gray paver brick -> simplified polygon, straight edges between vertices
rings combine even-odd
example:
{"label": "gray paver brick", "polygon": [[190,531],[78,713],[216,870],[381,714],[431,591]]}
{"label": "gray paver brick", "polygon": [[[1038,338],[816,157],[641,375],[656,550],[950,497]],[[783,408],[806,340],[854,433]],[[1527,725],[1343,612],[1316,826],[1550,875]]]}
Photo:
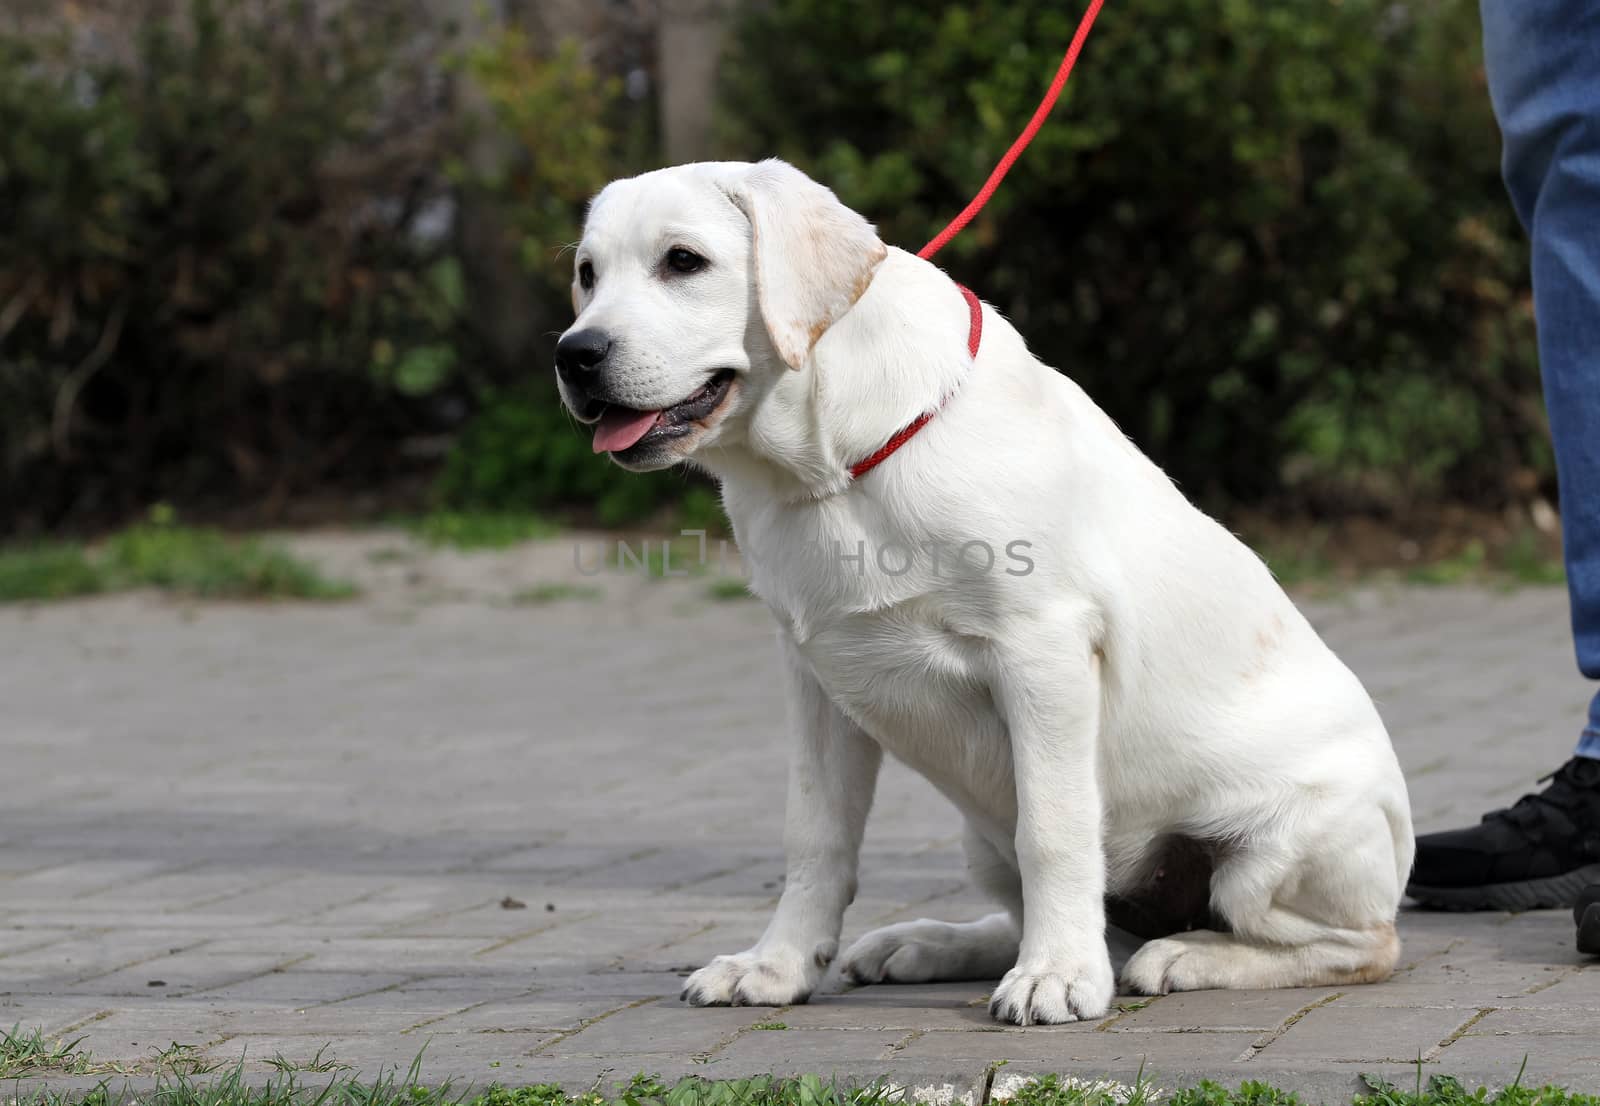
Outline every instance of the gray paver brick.
{"label": "gray paver brick", "polygon": [[274,962],[305,957],[293,966],[299,969],[347,973],[365,973],[387,977],[400,973],[415,975],[443,972],[464,961],[471,962],[471,958],[485,943],[473,937],[430,938],[330,937],[320,941],[289,945],[279,942],[271,930],[247,937],[225,938],[205,945],[205,955],[245,961],[256,959]]}
{"label": "gray paver brick", "polygon": [[8,1029],[14,1025],[37,1028],[47,1035],[56,1035],[64,1032],[70,1027],[84,1024],[96,1016],[113,1012],[103,996],[77,996],[10,993],[0,995],[0,1021]]}
{"label": "gray paver brick", "polygon": [[1561,1007],[1600,1009],[1600,972],[1595,969],[1600,966],[1592,962],[1582,967],[1564,972],[1556,982],[1497,1005],[1525,1008]]}
{"label": "gray paver brick", "polygon": [[315,956],[304,968],[275,971],[207,990],[206,998],[239,1006],[250,1004],[270,1005],[277,1002],[290,1003],[302,1007],[333,1003],[397,986],[409,980],[411,976],[391,973],[325,970],[317,966]]}
{"label": "gray paver brick", "polygon": [[1527,1069],[1523,1079],[1525,1084],[1537,1085],[1548,1082],[1563,1083],[1588,1089],[1596,1086],[1596,1073],[1600,1071],[1600,1041],[1591,1035],[1481,1035],[1467,1034],[1451,1044],[1439,1057],[1444,1070],[1461,1069],[1479,1071],[1490,1069],[1502,1073],[1504,1082],[1509,1083],[1526,1059]]}
{"label": "gray paver brick", "polygon": [[1477,1013],[1471,1010],[1424,1008],[1386,1010],[1382,1016],[1370,1008],[1346,1008],[1337,1002],[1308,1012],[1262,1050],[1255,1060],[1273,1064],[1380,1061],[1399,1063],[1429,1058],[1439,1045],[1469,1021]]}
{"label": "gray paver brick", "polygon": [[70,939],[72,935],[70,928],[55,930],[51,927],[39,926],[31,926],[24,928],[21,922],[12,922],[13,928],[0,928],[0,959],[20,953],[48,948],[52,944]]}
{"label": "gray paver brick", "polygon": [[552,1056],[623,1056],[633,1053],[707,1054],[753,1024],[777,1017],[771,1010],[758,1008],[720,1009],[692,1009],[674,1002],[669,1004],[657,1000],[612,1014],[561,1040],[546,1050],[545,1054]]}
{"label": "gray paver brick", "polygon": [[552,990],[559,988],[563,995],[576,997],[606,996],[633,999],[648,998],[677,998],[688,972],[636,972],[616,970],[596,972],[580,976],[549,972],[534,976],[533,981]]}
{"label": "gray paver brick", "polygon": [[343,1004],[301,1007],[286,1005],[255,1004],[247,1007],[218,1007],[215,1011],[229,1037],[244,1034],[330,1038],[359,1031],[374,1039],[387,1040],[391,1048],[400,1051],[404,1035],[433,1020],[454,1013],[462,1007],[457,1003],[410,1002],[392,1003],[376,1008],[370,1006],[353,1009]]}
{"label": "gray paver brick", "polygon": [[[425,1041],[427,1074],[465,1081],[561,1079],[586,1088],[602,1070],[735,1075],[765,1068],[972,1082],[992,1059],[1012,1059],[1010,1071],[1167,1072],[1273,1079],[1348,1095],[1356,1071],[1383,1070],[1405,1083],[1415,1054],[1438,1053],[1429,1069],[1509,1079],[1527,1052],[1531,1078],[1583,1080],[1594,1089],[1600,972],[1577,958],[1564,911],[1508,916],[1403,913],[1404,969],[1388,984],[1355,988],[1285,1024],[1333,991],[1172,994],[1097,1027],[1001,1031],[982,1005],[993,982],[855,988],[785,1010],[693,1010],[675,1001],[689,968],[756,940],[782,887],[783,714],[768,621],[757,604],[701,604],[696,580],[683,585],[606,580],[604,601],[527,609],[483,601],[570,572],[570,548],[560,542],[494,554],[422,556],[425,573],[466,598],[426,602],[392,589],[343,608],[176,605],[138,596],[0,612],[0,701],[6,704],[7,767],[31,784],[0,807],[0,1021],[84,1034],[102,1056],[139,1059],[148,1046],[217,1039],[216,1056],[310,1055],[325,1042],[356,1067],[407,1066]],[[1466,822],[1528,790],[1566,755],[1589,689],[1573,673],[1561,592],[1355,591],[1309,612],[1377,696],[1409,778],[1420,830]],[[921,779],[886,764],[862,857],[860,897],[845,918],[845,942],[888,920],[977,917],[988,905],[965,883],[956,815]],[[366,551],[402,538],[307,538],[360,571]],[[749,1030],[772,1019],[789,1030]]]}
{"label": "gray paver brick", "polygon": [[193,935],[142,930],[130,932],[100,932],[90,929],[65,940],[57,940],[32,950],[19,952],[0,959],[0,977],[11,990],[37,985],[49,991],[60,990],[80,979],[109,974],[130,963],[145,962],[171,954],[176,950],[196,943]]}
{"label": "gray paver brick", "polygon": [[168,1010],[143,1008],[132,1010],[120,1010],[73,1032],[73,1036],[85,1035],[91,1041],[93,1057],[98,1062],[134,1063],[151,1061],[156,1055],[176,1044],[202,1047],[221,1039],[228,1031],[228,1021],[207,1011],[191,1009],[178,1016]]}
{"label": "gray paver brick", "polygon": [[997,1027],[986,1011],[990,984],[929,984],[900,986],[884,985],[860,988],[847,994],[817,996],[809,1003],[791,1008],[780,1019],[796,1028],[883,1029],[904,1032],[923,1029],[982,1031]]}
{"label": "gray paver brick", "polygon": [[1110,1023],[1108,1030],[1118,1032],[1142,1030],[1182,1030],[1211,1031],[1234,1030],[1262,1032],[1282,1025],[1289,1017],[1337,992],[1331,989],[1285,989],[1270,991],[1176,993],[1159,997],[1142,1009],[1136,1010]]}
{"label": "gray paver brick", "polygon": [[742,1034],[715,1054],[719,1061],[747,1069],[769,1069],[817,1055],[839,1062],[874,1061],[887,1063],[895,1046],[909,1035],[906,1031],[801,1029],[792,1028],[783,1030],[753,1030]]}
{"label": "gray paver brick", "polygon": [[552,1030],[558,1032],[574,1032],[589,1021],[620,1010],[636,1000],[607,996],[594,996],[584,999],[530,996],[522,999],[486,1002],[452,1012],[428,1023],[425,1028],[428,1033],[493,1032],[522,1029]]}
{"label": "gray paver brick", "polygon": [[1493,1011],[1470,1027],[1468,1032],[1473,1035],[1498,1035],[1587,1034],[1600,1040],[1600,1008],[1546,1008],[1542,1009],[1505,1009]]}
{"label": "gray paver brick", "polygon": [[279,953],[249,954],[209,952],[202,948],[153,958],[134,965],[95,975],[66,985],[62,991],[138,997],[157,989],[168,995],[183,995],[241,984],[273,969],[295,957]]}
{"label": "gray paver brick", "polygon": [[283,1037],[243,1034],[212,1045],[205,1050],[207,1058],[232,1065],[242,1058],[263,1061],[279,1056],[295,1064],[306,1065],[325,1046],[324,1061],[334,1060],[352,1070],[374,1074],[383,1069],[399,1069],[402,1074],[420,1053],[426,1061],[437,1055],[447,1070],[458,1072],[463,1082],[471,1080],[481,1085],[493,1081],[504,1081],[520,1062],[528,1063],[536,1049],[552,1040],[551,1034],[503,1033],[428,1039],[427,1043],[406,1038],[410,1051],[392,1049],[373,1036],[337,1037],[327,1040],[297,1036]]}
{"label": "gray paver brick", "polygon": [[1158,1066],[1230,1065],[1249,1049],[1257,1036],[1252,1033],[1101,1033],[1086,1024],[988,1033],[929,1033],[907,1043],[896,1055],[913,1059],[918,1057],[957,1059],[982,1063],[995,1060],[1054,1063],[1062,1066],[1055,1070],[1071,1070],[1083,1065],[1137,1069],[1143,1062]]}

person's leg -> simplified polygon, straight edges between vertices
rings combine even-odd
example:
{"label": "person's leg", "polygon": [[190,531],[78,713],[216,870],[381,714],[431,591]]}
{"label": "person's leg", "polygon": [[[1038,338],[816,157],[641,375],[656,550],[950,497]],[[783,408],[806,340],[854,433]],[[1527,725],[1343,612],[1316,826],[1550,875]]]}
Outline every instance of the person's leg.
{"label": "person's leg", "polygon": [[1597,693],[1591,703],[1588,723],[1581,737],[1576,750],[1576,756],[1592,759],[1600,759],[1600,693]]}
{"label": "person's leg", "polygon": [[[1600,6],[1588,0],[1482,0],[1486,64],[1491,98],[1503,133],[1503,171],[1514,205],[1531,238],[1534,294],[1542,377],[1557,462],[1573,628],[1579,666],[1584,675],[1600,680]],[[1600,759],[1600,697],[1596,696],[1577,752]]]}
{"label": "person's leg", "polygon": [[[1542,378],[1557,462],[1573,631],[1579,666],[1584,675],[1600,680],[1600,4],[1590,0],[1481,0],[1487,75],[1504,142],[1504,176],[1515,207],[1531,238],[1534,292]],[[1423,903],[1466,909],[1523,909],[1574,904],[1588,883],[1600,882],[1600,698],[1598,694],[1589,710],[1574,758],[1556,772],[1548,788],[1488,816],[1476,827],[1421,836],[1408,892]]]}

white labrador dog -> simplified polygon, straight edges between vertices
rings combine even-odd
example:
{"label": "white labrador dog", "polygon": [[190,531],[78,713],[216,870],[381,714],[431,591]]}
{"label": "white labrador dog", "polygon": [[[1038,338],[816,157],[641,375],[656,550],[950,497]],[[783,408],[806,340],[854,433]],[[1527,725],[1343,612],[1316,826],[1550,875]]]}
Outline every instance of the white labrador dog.
{"label": "white labrador dog", "polygon": [[[861,982],[997,978],[990,1012],[1006,1023],[1058,1023],[1104,1015],[1114,992],[1106,916],[1151,939],[1125,965],[1124,984],[1136,991],[1336,985],[1385,979],[1399,956],[1394,920],[1414,850],[1406,789],[1384,727],[1369,697],[1245,546],[1190,504],[1070,378],[1033,359],[1020,336],[992,308],[982,307],[980,350],[969,356],[969,307],[962,290],[935,266],[880,241],[871,225],[795,168],[772,162],[691,164],[612,183],[594,199],[576,256],[575,321],[556,356],[563,400],[619,465],[642,472],[689,460],[716,475],[756,592],[776,617],[794,735],[785,831],[788,878],[773,920],[751,949],[717,958],[688,978],[683,995],[695,1005],[802,1003],[836,956],[843,914],[856,892],[858,852],[884,750],[921,772],[964,813],[970,872],[1003,909],[974,922],[917,921],[869,932],[844,953],[843,972]],[[854,479],[849,471],[927,411],[937,414],[872,471]]]}

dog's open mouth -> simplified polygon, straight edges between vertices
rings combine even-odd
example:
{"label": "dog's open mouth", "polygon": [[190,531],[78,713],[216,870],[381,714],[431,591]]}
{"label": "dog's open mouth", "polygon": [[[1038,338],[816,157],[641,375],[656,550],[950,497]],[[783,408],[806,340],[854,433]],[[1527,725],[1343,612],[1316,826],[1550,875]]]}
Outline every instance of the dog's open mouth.
{"label": "dog's open mouth", "polygon": [[626,451],[642,443],[682,436],[690,431],[693,423],[710,415],[726,397],[735,374],[732,370],[720,370],[702,387],[674,406],[655,411],[641,411],[616,405],[605,406],[596,426],[592,449],[597,453]]}

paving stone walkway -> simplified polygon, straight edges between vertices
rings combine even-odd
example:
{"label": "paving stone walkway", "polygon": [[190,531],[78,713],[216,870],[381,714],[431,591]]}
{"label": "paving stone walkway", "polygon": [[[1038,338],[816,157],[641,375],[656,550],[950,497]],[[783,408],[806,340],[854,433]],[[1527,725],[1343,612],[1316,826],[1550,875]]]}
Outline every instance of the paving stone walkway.
{"label": "paving stone walkway", "polygon": [[[1409,1086],[1420,1067],[1493,1083],[1556,1080],[1600,1092],[1600,968],[1577,957],[1567,916],[1403,914],[1404,969],[1382,986],[1130,999],[1097,1025],[1003,1030],[987,1018],[984,985],[844,988],[789,1009],[688,1009],[675,998],[683,976],[715,954],[746,948],[759,933],[781,886],[782,714],[768,619],[757,603],[710,598],[711,581],[576,576],[570,540],[492,554],[428,554],[391,535],[297,538],[300,547],[367,586],[367,598],[347,606],[191,604],[144,595],[0,610],[0,1023],[79,1037],[97,1062],[143,1071],[174,1041],[262,1074],[275,1056],[304,1064],[320,1051],[366,1074],[422,1056],[428,1079],[589,1084],[599,1077],[808,1071],[970,1090],[999,1059],[1006,1074],[1051,1071],[1130,1078],[1141,1068],[1163,1086],[1198,1077],[1273,1079],[1327,1100],[1348,1098],[1359,1072],[1382,1072]],[[1513,798],[1564,758],[1586,693],[1571,660],[1561,591],[1359,591],[1305,606],[1378,698],[1409,776],[1419,828],[1444,828]],[[964,884],[955,813],[920,779],[891,766],[881,786],[845,940],[887,920],[973,916],[985,906]],[[52,1087],[82,1085],[95,1077],[49,1077]]]}

